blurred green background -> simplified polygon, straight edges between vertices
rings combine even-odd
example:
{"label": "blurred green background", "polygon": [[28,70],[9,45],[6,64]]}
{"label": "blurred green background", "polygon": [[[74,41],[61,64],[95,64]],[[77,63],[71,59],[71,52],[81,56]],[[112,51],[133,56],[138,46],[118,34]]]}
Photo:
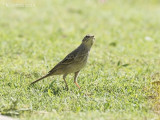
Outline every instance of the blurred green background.
{"label": "blurred green background", "polygon": [[[17,1],[1,0],[0,3],[0,113],[4,115],[9,115],[23,119],[99,119],[160,119],[159,115],[160,111],[159,107],[154,107],[160,105],[157,101],[156,91],[151,84],[152,81],[159,80],[160,72],[160,0],[87,0],[83,1],[77,0],[71,1],[67,0],[27,1]],[[91,50],[88,65],[80,73],[78,80],[81,90],[77,89],[73,82],[73,75],[66,77],[69,84],[69,92],[64,89],[64,83],[61,76],[56,76],[48,78],[38,83],[34,87],[29,87],[29,83],[45,74],[70,52],[78,46],[85,35],[90,33],[95,35],[96,40],[94,45]]]}

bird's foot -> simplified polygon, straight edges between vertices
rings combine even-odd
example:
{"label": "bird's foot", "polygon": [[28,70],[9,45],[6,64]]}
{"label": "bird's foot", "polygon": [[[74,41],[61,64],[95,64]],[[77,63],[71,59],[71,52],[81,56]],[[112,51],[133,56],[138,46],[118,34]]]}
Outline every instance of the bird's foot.
{"label": "bird's foot", "polygon": [[74,82],[79,89],[80,89],[80,86],[76,83],[78,82]]}

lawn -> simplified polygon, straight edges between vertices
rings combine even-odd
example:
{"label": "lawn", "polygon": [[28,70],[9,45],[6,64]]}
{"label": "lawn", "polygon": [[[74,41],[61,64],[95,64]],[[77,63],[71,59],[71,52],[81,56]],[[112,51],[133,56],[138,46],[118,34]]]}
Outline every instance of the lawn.
{"label": "lawn", "polygon": [[[94,119],[108,120],[121,119],[137,120],[160,119],[160,103],[158,103],[157,91],[151,83],[160,79],[160,0],[88,0],[84,1],[76,0],[62,0],[32,1],[33,6],[18,6],[14,3],[8,6],[5,4],[8,0],[4,0],[0,2],[0,114],[7,115],[21,119],[40,120],[63,119],[87,119],[85,120]],[[83,38],[88,33],[95,35],[96,40],[91,50],[87,66],[81,71],[78,79],[78,83],[81,87],[80,91],[74,83],[72,74],[67,76],[67,80],[69,87],[69,91],[66,91],[64,82],[61,76],[55,76],[44,79],[33,86],[28,86],[31,82],[44,75],[51,69],[70,52],[78,46]]]}

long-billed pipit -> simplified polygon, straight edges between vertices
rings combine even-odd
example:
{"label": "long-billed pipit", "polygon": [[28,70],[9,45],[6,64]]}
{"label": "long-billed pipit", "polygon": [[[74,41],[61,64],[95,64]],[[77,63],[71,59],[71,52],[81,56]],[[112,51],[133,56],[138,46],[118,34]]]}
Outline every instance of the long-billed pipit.
{"label": "long-billed pipit", "polygon": [[69,54],[60,62],[44,76],[38,79],[31,83],[32,84],[33,84],[47,77],[54,75],[63,75],[63,78],[67,89],[68,91],[68,86],[66,81],[65,79],[67,75],[71,73],[75,73],[74,79],[74,83],[76,84],[79,89],[80,87],[77,83],[77,78],[80,71],[86,64],[88,59],[89,52],[93,44],[94,40],[95,39],[93,35],[86,35],[83,39],[81,44],[73,51]]}

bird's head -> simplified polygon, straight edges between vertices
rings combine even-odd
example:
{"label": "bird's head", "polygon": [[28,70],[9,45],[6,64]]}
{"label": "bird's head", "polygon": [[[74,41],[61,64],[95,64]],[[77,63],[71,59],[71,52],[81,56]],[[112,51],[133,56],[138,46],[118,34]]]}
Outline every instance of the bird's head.
{"label": "bird's head", "polygon": [[93,45],[94,41],[95,40],[94,35],[87,35],[83,38],[82,43],[83,44],[89,48]]}

